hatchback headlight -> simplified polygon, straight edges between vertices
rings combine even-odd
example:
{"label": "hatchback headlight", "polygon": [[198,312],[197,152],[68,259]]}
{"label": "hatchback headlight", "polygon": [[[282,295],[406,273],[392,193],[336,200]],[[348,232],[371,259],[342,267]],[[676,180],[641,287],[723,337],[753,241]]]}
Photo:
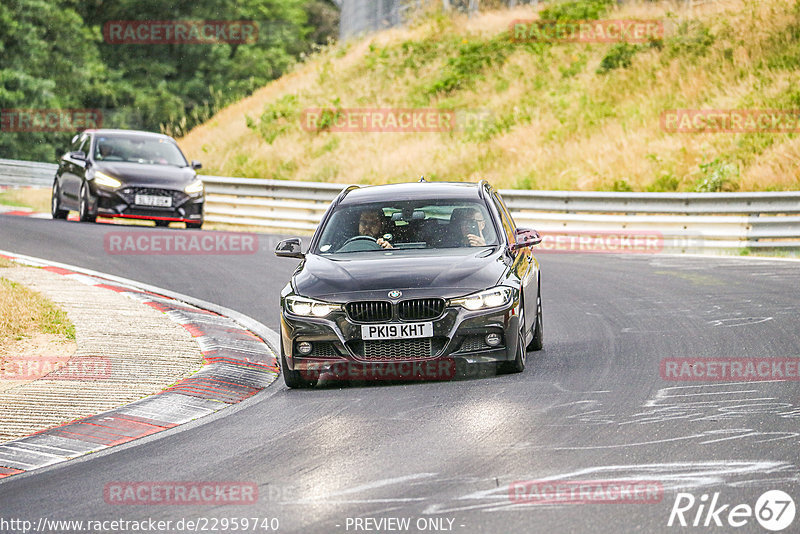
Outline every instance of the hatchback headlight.
{"label": "hatchback headlight", "polygon": [[290,296],[285,298],[285,306],[287,311],[293,314],[303,316],[324,317],[332,312],[341,310],[343,305],[324,302],[303,297],[294,296]]}
{"label": "hatchback headlight", "polygon": [[123,184],[115,178],[98,171],[94,173],[94,183],[99,186],[111,188],[118,188]]}
{"label": "hatchback headlight", "polygon": [[197,179],[185,187],[184,191],[188,194],[194,194],[203,191],[203,182],[199,179]]}
{"label": "hatchback headlight", "polygon": [[493,288],[450,300],[450,305],[460,306],[472,311],[486,309],[501,307],[511,303],[513,296],[513,289],[506,286],[498,286]]}

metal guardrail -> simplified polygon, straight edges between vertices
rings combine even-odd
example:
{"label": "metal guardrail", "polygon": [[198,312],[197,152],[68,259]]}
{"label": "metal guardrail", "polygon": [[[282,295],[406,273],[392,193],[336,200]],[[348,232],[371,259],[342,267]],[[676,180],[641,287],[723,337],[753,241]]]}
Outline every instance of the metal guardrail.
{"label": "metal guardrail", "polygon": [[505,190],[501,192],[518,224],[530,225],[545,233],[571,233],[612,232],[632,234],[639,232],[655,232],[663,236],[664,248],[684,250],[747,248],[800,248],[800,191],[784,192],[718,193],[624,193]]}
{"label": "metal guardrail", "polygon": [[[518,225],[536,228],[544,235],[576,236],[608,235],[631,236],[660,236],[664,249],[680,251],[698,251],[719,249],[800,247],[800,191],[743,193],[630,193],[500,190]],[[346,185],[338,184],[206,176],[202,176],[207,192],[205,220],[209,222],[261,227],[274,230],[314,231],[330,203]],[[0,159],[0,184],[17,185],[50,186],[57,165]]]}
{"label": "metal guardrail", "polygon": [[200,176],[205,184],[206,192],[205,221],[238,225],[257,226],[276,229],[288,229],[312,231],[316,228],[329,204],[345,186],[340,184],[299,182],[277,180]]}
{"label": "metal guardrail", "polygon": [[[800,247],[800,192],[734,193],[622,193],[500,190],[518,225],[534,227],[546,235],[582,235],[605,234],[659,236],[665,250],[699,251],[707,249]],[[204,176],[207,194],[206,220],[211,222],[314,231],[330,202],[346,186],[337,184],[230,178]]]}
{"label": "metal guardrail", "polygon": [[0,159],[0,185],[19,186],[51,186],[58,166],[54,164],[15,160]]}

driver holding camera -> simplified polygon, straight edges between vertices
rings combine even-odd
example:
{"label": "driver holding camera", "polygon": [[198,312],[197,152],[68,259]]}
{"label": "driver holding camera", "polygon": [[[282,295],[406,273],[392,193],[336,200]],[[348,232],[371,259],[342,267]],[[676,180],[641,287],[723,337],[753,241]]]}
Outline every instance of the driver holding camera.
{"label": "driver holding camera", "polygon": [[386,249],[393,248],[391,243],[387,241],[383,238],[383,224],[382,220],[383,216],[382,210],[367,210],[360,214],[358,229],[360,235],[368,236],[376,239],[377,244]]}

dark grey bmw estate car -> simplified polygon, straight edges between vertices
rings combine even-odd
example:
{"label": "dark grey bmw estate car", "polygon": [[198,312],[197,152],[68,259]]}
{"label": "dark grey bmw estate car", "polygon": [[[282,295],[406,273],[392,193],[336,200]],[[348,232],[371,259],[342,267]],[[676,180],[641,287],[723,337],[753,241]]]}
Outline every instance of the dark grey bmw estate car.
{"label": "dark grey bmw estate car", "polygon": [[522,372],[526,362],[526,350],[541,350],[543,340],[539,266],[530,249],[542,240],[535,230],[517,228],[500,195],[485,181],[475,183],[423,182],[347,188],[331,203],[304,254],[299,237],[285,240],[276,247],[276,256],[302,259],[281,297],[281,360],[283,377],[289,388],[312,386],[319,374],[338,365],[369,364],[415,365],[445,360],[463,363],[497,363],[511,372]]}

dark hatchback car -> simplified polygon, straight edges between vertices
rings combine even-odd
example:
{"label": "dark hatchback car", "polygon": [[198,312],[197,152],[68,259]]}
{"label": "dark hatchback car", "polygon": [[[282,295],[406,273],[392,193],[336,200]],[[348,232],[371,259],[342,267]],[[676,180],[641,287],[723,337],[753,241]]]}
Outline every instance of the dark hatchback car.
{"label": "dark hatchback car", "polygon": [[408,364],[447,360],[460,364],[494,363],[514,373],[524,370],[527,350],[540,350],[543,342],[539,266],[530,248],[542,240],[536,231],[517,228],[500,195],[484,180],[477,184],[424,182],[347,188],[331,204],[311,240],[307,253],[302,254],[300,238],[285,239],[276,247],[276,256],[302,259],[281,297],[281,361],[284,379],[289,388],[314,386],[316,377],[337,366],[359,364]]}
{"label": "dark hatchback car", "polygon": [[165,135],[141,131],[105,130],[87,130],[75,136],[68,152],[60,159],[53,185],[51,211],[54,219],[66,219],[70,209],[77,211],[81,222],[94,222],[98,216],[153,220],[157,226],[165,226],[172,222],[184,222],[188,228],[200,228],[203,223],[204,187],[196,172],[201,166],[197,161],[188,162],[173,138]]}

